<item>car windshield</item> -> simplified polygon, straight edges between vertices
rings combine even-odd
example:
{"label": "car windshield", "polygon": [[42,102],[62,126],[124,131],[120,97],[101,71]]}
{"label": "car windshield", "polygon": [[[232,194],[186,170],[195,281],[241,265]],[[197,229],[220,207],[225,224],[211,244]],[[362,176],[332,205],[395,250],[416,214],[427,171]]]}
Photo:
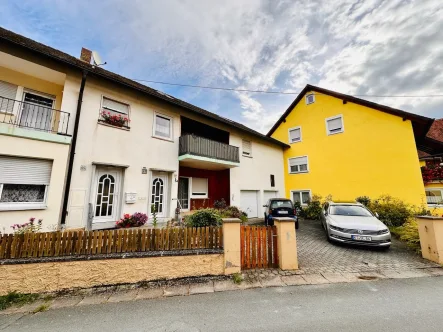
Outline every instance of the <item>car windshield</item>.
{"label": "car windshield", "polygon": [[281,208],[293,208],[292,203],[290,200],[282,200],[278,201],[271,201],[271,207],[272,209]]}
{"label": "car windshield", "polygon": [[332,205],[330,208],[330,214],[333,215],[353,216],[357,216],[372,217],[371,213],[367,210],[364,208],[360,206],[350,205]]}

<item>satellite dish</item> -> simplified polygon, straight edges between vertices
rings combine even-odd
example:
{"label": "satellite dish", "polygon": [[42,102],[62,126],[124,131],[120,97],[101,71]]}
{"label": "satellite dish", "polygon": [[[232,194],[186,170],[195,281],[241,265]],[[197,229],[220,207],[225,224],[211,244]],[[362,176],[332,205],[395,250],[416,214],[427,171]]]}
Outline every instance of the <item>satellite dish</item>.
{"label": "satellite dish", "polygon": [[107,64],[105,63],[107,62],[103,62],[98,52],[96,51],[92,51],[93,66],[94,65],[99,66]]}

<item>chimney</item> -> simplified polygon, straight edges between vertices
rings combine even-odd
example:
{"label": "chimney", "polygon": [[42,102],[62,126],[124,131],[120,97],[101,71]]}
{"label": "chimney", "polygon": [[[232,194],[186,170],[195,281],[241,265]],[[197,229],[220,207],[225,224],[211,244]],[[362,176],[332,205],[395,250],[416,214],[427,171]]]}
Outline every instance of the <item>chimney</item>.
{"label": "chimney", "polygon": [[83,61],[87,62],[89,64],[91,63],[92,57],[92,52],[90,50],[83,47],[82,46],[80,58]]}

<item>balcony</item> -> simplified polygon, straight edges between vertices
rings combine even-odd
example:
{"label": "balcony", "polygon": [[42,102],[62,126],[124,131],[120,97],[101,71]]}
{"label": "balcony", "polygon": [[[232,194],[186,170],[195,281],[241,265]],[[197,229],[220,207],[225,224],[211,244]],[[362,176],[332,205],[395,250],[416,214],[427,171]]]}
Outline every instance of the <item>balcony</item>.
{"label": "balcony", "polygon": [[5,123],[17,127],[24,128],[62,135],[68,135],[68,129],[70,117],[69,113],[60,111],[41,103],[25,102],[2,97],[0,97],[0,123]]}
{"label": "balcony", "polygon": [[192,135],[185,135],[180,137],[179,142],[179,159],[181,167],[182,166],[203,169],[214,170],[218,170],[236,167],[240,166],[239,153],[239,148],[237,147],[205,138]]}

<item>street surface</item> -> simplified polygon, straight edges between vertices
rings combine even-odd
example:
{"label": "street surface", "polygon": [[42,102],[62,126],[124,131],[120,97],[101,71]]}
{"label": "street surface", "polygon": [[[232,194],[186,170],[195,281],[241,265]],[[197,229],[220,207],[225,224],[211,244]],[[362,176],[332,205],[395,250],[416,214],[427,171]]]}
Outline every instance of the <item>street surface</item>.
{"label": "street surface", "polygon": [[65,331],[212,331],[321,331],[334,332],[387,331],[391,332],[443,331],[443,277],[426,277],[424,278],[396,279],[335,284],[281,287],[246,290],[157,299],[74,307],[52,310],[32,315],[0,315],[0,331]]}

